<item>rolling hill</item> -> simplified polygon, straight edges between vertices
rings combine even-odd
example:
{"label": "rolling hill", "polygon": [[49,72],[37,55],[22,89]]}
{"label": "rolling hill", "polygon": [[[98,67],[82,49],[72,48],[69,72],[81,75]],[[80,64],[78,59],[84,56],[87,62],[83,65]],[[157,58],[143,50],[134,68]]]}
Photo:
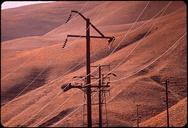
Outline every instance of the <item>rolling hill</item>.
{"label": "rolling hill", "polygon": [[[187,98],[185,98],[183,99],[173,106],[171,107],[169,111],[170,111],[170,126],[177,127],[183,127],[185,123],[186,125],[187,111]],[[162,127],[166,126],[166,111],[163,112],[156,116],[142,123],[141,126],[148,126],[152,127],[151,126],[155,127],[158,126]]]}
{"label": "rolling hill", "polygon": [[[109,49],[107,40],[91,39],[91,57],[92,65],[103,64],[110,64],[112,69],[115,68],[114,72],[118,78],[112,78],[110,95],[107,97],[108,121],[110,126],[135,126],[136,110],[136,104],[140,104],[140,113],[143,126],[158,125],[165,126],[165,122],[161,121],[164,117],[165,106],[164,102],[165,98],[165,86],[160,82],[170,77],[176,84],[169,84],[169,100],[170,110],[173,111],[173,124],[177,126],[182,126],[186,124],[186,114],[184,110],[179,109],[180,102],[186,103],[187,89],[187,71],[186,60],[187,54],[186,31],[186,5],[182,2],[152,1],[148,3],[143,1],[125,1],[118,2],[107,1],[103,2],[57,2],[26,6],[2,11],[1,79],[1,121],[4,126],[58,126],[69,127],[82,126],[82,102],[84,98],[81,91],[73,89],[67,92],[61,91],[61,85],[71,81],[74,75],[85,75],[85,39],[70,40],[64,50],[62,47],[67,34],[85,34],[84,29],[85,29],[83,20],[78,16],[74,16],[72,20],[66,24],[64,23],[68,16],[71,9],[80,10],[86,16],[91,18],[91,22],[97,26],[106,35],[117,37]],[[97,108],[93,106],[93,121],[97,124]],[[179,117],[183,117],[176,122],[175,117]],[[91,30],[92,35],[96,35],[95,31]],[[145,7],[145,9],[142,15],[140,14]],[[94,102],[97,97],[93,98]]]}

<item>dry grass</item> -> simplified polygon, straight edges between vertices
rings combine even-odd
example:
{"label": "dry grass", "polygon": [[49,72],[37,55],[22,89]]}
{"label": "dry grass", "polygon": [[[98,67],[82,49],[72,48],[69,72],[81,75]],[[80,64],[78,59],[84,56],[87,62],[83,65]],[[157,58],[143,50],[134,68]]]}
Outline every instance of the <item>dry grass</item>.
{"label": "dry grass", "polygon": [[[119,78],[129,75],[133,76],[115,83],[112,83],[111,94],[107,99],[115,96],[113,100],[108,103],[109,121],[110,126],[135,126],[135,112],[136,114],[135,104],[141,104],[140,110],[143,124],[159,126],[157,124],[164,126],[165,122],[161,121],[164,117],[165,106],[163,105],[165,88],[159,81],[169,76],[184,79],[183,83],[180,79],[179,84],[170,86],[170,94],[169,94],[171,110],[173,114],[173,126],[183,126],[186,122],[183,116],[187,115],[183,109],[179,112],[181,107],[186,104],[186,99],[179,101],[187,95],[186,86],[186,79],[187,75],[186,64],[186,40],[185,36],[178,44],[177,47],[170,51],[154,63],[137,73],[133,75],[133,73],[151,62],[166,51],[186,30],[186,12],[185,5],[181,2],[173,2],[164,16],[153,19],[150,23],[147,23],[142,29],[137,29],[141,25],[147,22],[156,12],[167,4],[167,2],[152,2],[142,17],[134,27],[134,31],[130,33],[122,40],[122,38],[133,23],[136,17],[147,2],[129,2],[126,4],[119,2],[112,4],[112,2],[104,2],[100,4],[96,3],[87,4],[87,9],[83,10],[84,14],[91,17],[92,21],[107,35],[113,35],[117,38],[109,51],[106,41],[100,40],[91,40],[92,61],[92,65],[101,63],[110,64],[114,67],[128,56],[128,57],[115,72]],[[23,9],[27,9],[22,16],[14,16],[15,24],[11,23],[7,22],[7,25],[2,24],[2,26],[8,26],[7,31],[1,31],[5,35],[9,35],[11,24],[16,28],[20,28],[10,36],[3,39],[14,39],[2,42],[1,74],[2,73],[1,79],[9,73],[16,69],[14,73],[1,80],[2,99],[2,103],[8,102],[36,77],[40,71],[44,71],[36,82],[31,85],[24,93],[13,101],[2,107],[1,115],[2,119],[1,121],[4,126],[16,126],[21,125],[32,126],[36,125],[47,126],[82,126],[82,121],[81,108],[68,119],[63,120],[68,114],[77,109],[83,100],[83,95],[81,91],[75,90],[70,90],[69,92],[63,93],[60,86],[75,75],[85,75],[85,40],[74,40],[69,43],[65,49],[61,49],[63,40],[67,33],[78,33],[82,31],[79,24],[80,18],[75,18],[68,24],[62,24],[71,9],[75,7],[77,9],[85,3],[77,4],[73,3],[65,4],[61,3],[45,4],[40,6],[36,5],[16,9],[15,12],[19,12]],[[33,25],[45,25],[50,24],[51,26],[42,28],[38,32],[34,26],[27,34],[26,31],[30,27],[26,21],[31,20],[25,14],[31,15],[37,19],[42,16],[45,20],[52,19],[51,23],[38,21],[33,21]],[[11,18],[11,9],[3,13],[3,20]],[[111,51],[121,41],[121,45],[112,55],[108,56]],[[65,73],[78,63],[82,63],[70,73]],[[61,75],[63,75],[53,83],[49,85],[47,83]],[[94,121],[97,122],[97,111],[95,108],[94,113]],[[146,34],[153,22],[155,26],[151,29],[149,34]],[[129,54],[136,45],[137,47],[129,57]],[[23,22],[18,22],[19,18],[27,20]],[[62,18],[58,15],[63,11]],[[43,109],[39,112],[46,104],[50,104]],[[118,7],[117,11],[112,11]],[[40,10],[40,14],[35,13]],[[18,67],[23,64],[20,69]],[[157,120],[153,119],[157,116]],[[18,25],[23,23],[23,26]],[[56,15],[51,13],[57,13]],[[103,9],[99,12],[102,7]],[[62,105],[65,100],[66,102]]]}

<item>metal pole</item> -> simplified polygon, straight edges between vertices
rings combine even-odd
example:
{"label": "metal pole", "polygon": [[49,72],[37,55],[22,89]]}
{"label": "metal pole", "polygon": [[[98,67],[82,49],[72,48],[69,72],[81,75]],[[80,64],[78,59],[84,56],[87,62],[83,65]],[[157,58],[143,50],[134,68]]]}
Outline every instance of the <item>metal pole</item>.
{"label": "metal pole", "polygon": [[91,87],[90,83],[91,84],[90,69],[90,27],[89,29],[90,25],[90,21],[88,17],[86,20],[86,74],[87,78],[86,76],[87,93],[87,115],[88,127],[92,127],[92,116],[91,101]]}
{"label": "metal pole", "polygon": [[101,91],[101,86],[102,82],[101,77],[101,67],[99,64],[99,127],[101,128],[102,126],[102,104]]}
{"label": "metal pole", "polygon": [[167,117],[167,127],[169,127],[169,116],[168,103],[168,81],[167,79],[165,83],[166,87],[166,103]]}

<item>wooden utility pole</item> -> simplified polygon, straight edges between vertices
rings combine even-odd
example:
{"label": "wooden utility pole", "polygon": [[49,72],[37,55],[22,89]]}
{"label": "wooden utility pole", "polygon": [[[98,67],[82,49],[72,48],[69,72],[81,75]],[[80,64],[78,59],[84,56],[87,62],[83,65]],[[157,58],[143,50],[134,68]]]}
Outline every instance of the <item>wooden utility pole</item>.
{"label": "wooden utility pole", "polygon": [[136,105],[137,109],[137,120],[136,118],[137,122],[137,127],[139,127],[139,122],[140,116],[139,115],[139,111],[138,107],[141,105],[138,104]]}
{"label": "wooden utility pole", "polygon": [[168,97],[168,85],[169,81],[167,78],[166,80],[161,82],[164,84],[165,84],[165,94],[166,98],[165,96],[166,100],[166,115],[167,127],[171,126],[170,125],[169,120],[169,106],[168,102],[169,104]]}
{"label": "wooden utility pole", "polygon": [[168,104],[168,80],[165,81],[166,95],[166,104],[167,118],[167,127],[169,127],[169,111],[168,107],[169,109]]}
{"label": "wooden utility pole", "polygon": [[102,83],[102,76],[101,71],[101,67],[99,64],[99,127],[101,128],[102,126],[102,97],[101,92],[102,94],[101,90],[102,92],[101,88],[102,89],[101,87]]}
{"label": "wooden utility pole", "polygon": [[88,127],[91,127],[92,125],[92,116],[91,101],[91,87],[90,83],[91,84],[90,69],[90,21],[87,17],[86,22],[86,82],[87,90],[86,88],[87,92],[87,112],[88,116],[87,117],[88,123]]}

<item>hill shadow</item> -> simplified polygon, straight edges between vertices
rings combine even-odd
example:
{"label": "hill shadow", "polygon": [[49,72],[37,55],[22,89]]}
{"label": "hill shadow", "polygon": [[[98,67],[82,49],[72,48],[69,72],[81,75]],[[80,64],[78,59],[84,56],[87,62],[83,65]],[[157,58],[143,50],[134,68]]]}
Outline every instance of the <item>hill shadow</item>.
{"label": "hill shadow", "polygon": [[[1,93],[1,106],[2,106],[7,102],[13,99],[18,95],[20,96],[24,94],[25,94],[30,91],[35,89],[45,84],[50,70],[50,68],[45,69],[47,70],[36,68],[35,68],[30,71],[29,75],[23,77],[23,80],[21,82],[17,83],[16,84],[11,87],[13,88],[11,88],[6,91]],[[19,94],[20,92],[20,95]]]}
{"label": "hill shadow", "polygon": [[[134,43],[135,43],[140,40],[146,37],[153,32],[151,31],[147,32],[145,32],[137,34],[134,38],[128,41],[125,41],[127,42],[123,44],[116,48],[116,51],[115,49],[114,53]],[[95,56],[91,57],[91,61],[92,63],[100,59],[104,58],[110,54],[114,49],[116,46],[114,47],[112,47],[111,50],[107,51],[103,51],[96,54]],[[154,29],[157,30],[157,28]]]}
{"label": "hill shadow", "polygon": [[151,34],[151,31],[147,32],[144,32],[137,35],[131,40],[127,41],[127,43],[123,44],[114,51],[116,52],[121,49],[130,45],[137,42],[138,41],[146,37],[150,34]]}
{"label": "hill shadow", "polygon": [[59,114],[52,118],[43,123],[44,124],[39,125],[39,127],[46,127],[51,125],[55,123],[64,118],[67,114],[71,113],[74,109],[75,108],[69,108],[67,109],[66,109],[60,112]]}

